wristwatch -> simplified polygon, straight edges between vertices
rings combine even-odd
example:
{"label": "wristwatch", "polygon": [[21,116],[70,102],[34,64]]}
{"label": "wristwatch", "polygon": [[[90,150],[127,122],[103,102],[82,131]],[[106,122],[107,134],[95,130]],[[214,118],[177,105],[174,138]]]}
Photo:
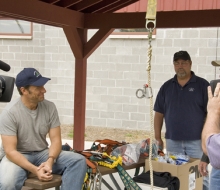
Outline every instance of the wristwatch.
{"label": "wristwatch", "polygon": [[48,159],[51,158],[53,159],[53,163],[56,163],[56,158],[53,156],[49,156]]}

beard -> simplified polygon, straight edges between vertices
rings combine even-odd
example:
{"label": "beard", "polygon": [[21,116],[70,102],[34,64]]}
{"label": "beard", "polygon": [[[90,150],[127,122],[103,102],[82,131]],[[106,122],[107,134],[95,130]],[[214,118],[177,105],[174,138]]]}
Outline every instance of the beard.
{"label": "beard", "polygon": [[176,73],[178,77],[180,77],[181,78],[186,76],[186,71],[183,69],[178,69]]}
{"label": "beard", "polygon": [[181,78],[185,77],[186,76],[186,72],[182,69],[177,71],[177,76]]}

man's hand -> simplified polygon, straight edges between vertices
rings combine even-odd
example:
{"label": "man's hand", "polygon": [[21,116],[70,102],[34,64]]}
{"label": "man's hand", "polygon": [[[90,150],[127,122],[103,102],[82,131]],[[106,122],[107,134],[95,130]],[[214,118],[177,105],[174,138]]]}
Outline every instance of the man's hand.
{"label": "man's hand", "polygon": [[43,168],[45,168],[43,169],[50,173],[52,173],[52,168],[53,162],[49,161],[48,159],[46,162],[41,163],[40,167],[39,165],[37,169],[38,171]]}
{"label": "man's hand", "polygon": [[48,160],[45,162],[41,163],[41,164],[37,169],[37,175],[39,179],[39,180],[44,181],[49,181],[53,178],[52,171],[52,162]]}
{"label": "man's hand", "polygon": [[206,162],[200,161],[199,166],[199,168],[198,168],[201,175],[203,176],[207,176],[208,175],[208,171],[207,168],[208,164]]}
{"label": "man's hand", "polygon": [[160,150],[163,151],[164,145],[164,144],[161,137],[161,133],[163,122],[164,115],[162,113],[156,112],[155,111],[154,120],[154,124],[155,138],[157,141],[157,145],[158,145]]}
{"label": "man's hand", "polygon": [[40,167],[42,168],[38,169],[36,173],[39,180],[42,181],[48,181],[52,180],[53,176],[51,173],[52,171],[53,170],[49,170],[49,172],[47,166],[43,166],[45,167]]}
{"label": "man's hand", "polygon": [[164,145],[164,143],[162,139],[155,139],[157,140],[157,144],[160,150],[163,151]]}
{"label": "man's hand", "polygon": [[219,115],[220,113],[220,106],[219,108],[220,100],[220,83],[217,83],[216,90],[215,88],[214,95],[212,93],[210,85],[208,88],[208,98],[209,98],[207,106],[207,110],[208,112],[212,112],[212,114],[216,114]]}
{"label": "man's hand", "polygon": [[52,168],[51,170],[52,167],[51,166],[46,163],[48,162],[43,162],[43,164],[42,162],[40,166],[38,166],[37,170],[39,170],[43,168],[46,170],[50,171],[50,169],[52,174]]}

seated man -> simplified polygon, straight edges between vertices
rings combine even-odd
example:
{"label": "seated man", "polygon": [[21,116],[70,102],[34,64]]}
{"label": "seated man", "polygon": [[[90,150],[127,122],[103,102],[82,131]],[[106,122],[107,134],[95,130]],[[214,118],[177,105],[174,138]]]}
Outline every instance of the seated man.
{"label": "seated man", "polygon": [[[57,110],[54,103],[44,99],[44,95],[46,92],[44,85],[51,79],[43,77],[35,68],[24,68],[17,76],[15,81],[18,91],[21,96],[16,101],[9,103],[1,114],[0,123],[0,132],[2,140],[2,144],[0,148],[0,190],[17,190],[21,189],[30,172],[37,175],[40,181],[49,181],[53,178],[53,174],[62,174],[62,181],[61,190],[68,190],[72,189],[77,190],[81,190],[87,167],[85,159],[82,155],[67,151],[61,151],[61,138],[60,123]],[[48,133],[52,145],[49,148],[46,139]]]}

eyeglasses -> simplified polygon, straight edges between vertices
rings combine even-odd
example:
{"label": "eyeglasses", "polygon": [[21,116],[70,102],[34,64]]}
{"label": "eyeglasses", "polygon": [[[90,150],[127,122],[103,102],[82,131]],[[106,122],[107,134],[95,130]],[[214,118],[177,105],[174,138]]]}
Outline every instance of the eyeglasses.
{"label": "eyeglasses", "polygon": [[179,65],[185,66],[190,62],[188,61],[175,61],[173,62],[174,66],[181,66]]}

